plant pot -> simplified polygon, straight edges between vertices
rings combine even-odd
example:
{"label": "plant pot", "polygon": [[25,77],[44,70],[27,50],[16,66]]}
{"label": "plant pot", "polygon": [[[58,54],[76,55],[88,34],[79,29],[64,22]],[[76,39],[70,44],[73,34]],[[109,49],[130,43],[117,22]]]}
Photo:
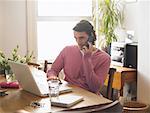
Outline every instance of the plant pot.
{"label": "plant pot", "polygon": [[5,70],[0,68],[0,74],[5,74]]}
{"label": "plant pot", "polygon": [[14,73],[10,70],[5,70],[5,77],[7,82],[11,82],[16,81]]}
{"label": "plant pot", "polygon": [[12,73],[13,74],[9,74],[5,75],[7,83],[8,82],[12,82],[16,81],[15,75]]}

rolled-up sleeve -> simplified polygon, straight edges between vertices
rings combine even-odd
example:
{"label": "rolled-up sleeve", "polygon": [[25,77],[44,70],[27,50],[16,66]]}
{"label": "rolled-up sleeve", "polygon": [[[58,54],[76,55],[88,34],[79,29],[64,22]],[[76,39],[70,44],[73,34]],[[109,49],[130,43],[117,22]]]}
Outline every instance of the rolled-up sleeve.
{"label": "rolled-up sleeve", "polygon": [[64,66],[64,58],[65,48],[64,48],[57,57],[56,59],[49,70],[47,72],[48,77],[49,76],[53,75],[58,76],[60,71],[61,71]]}

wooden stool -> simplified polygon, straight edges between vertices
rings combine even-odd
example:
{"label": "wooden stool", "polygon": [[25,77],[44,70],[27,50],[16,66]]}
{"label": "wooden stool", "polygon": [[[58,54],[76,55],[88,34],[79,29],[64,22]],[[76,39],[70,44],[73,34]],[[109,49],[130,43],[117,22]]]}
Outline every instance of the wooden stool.
{"label": "wooden stool", "polygon": [[128,101],[130,102],[125,102],[124,105],[123,109],[123,113],[149,113],[150,111],[148,110],[149,106],[149,105],[135,101]]}

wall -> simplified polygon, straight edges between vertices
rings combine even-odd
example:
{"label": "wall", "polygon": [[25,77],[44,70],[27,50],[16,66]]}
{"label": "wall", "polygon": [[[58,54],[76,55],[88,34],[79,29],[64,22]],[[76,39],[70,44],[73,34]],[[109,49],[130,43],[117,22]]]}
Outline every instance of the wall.
{"label": "wall", "polygon": [[141,0],[140,4],[141,3],[138,11],[141,12],[139,18],[140,19],[139,24],[139,31],[138,29],[139,35],[139,51],[138,56],[139,54],[138,60],[139,64],[138,69],[138,100],[146,103],[150,104],[150,74],[149,76],[150,72],[150,48],[149,50],[150,46],[150,32],[149,34],[150,30],[149,28],[150,26],[150,21],[149,23],[150,17],[150,1],[146,0],[148,1],[142,2],[142,0]]}
{"label": "wall", "polygon": [[2,50],[2,41],[3,33],[2,35],[3,31],[2,32],[3,28],[2,30],[3,22],[3,2],[4,1],[0,0],[0,50]]}
{"label": "wall", "polygon": [[132,39],[136,42],[138,42],[138,31],[137,33],[138,27],[137,28],[138,24],[139,18],[138,20],[139,16],[139,13],[136,13],[138,9],[139,5],[139,2],[132,2],[134,3],[130,2],[132,3],[127,3],[125,7],[125,19],[124,17],[125,21],[125,26],[126,30],[136,31],[134,32],[135,34],[134,35],[134,39]]}
{"label": "wall", "polygon": [[150,33],[149,35],[150,29],[149,30],[150,25],[150,21],[149,23],[150,17],[149,19],[150,11],[150,7],[149,9],[150,3],[150,1],[146,0],[136,0],[139,2],[127,4],[126,7],[125,12],[126,10],[125,17],[126,29],[130,30],[134,30],[135,32],[135,38],[138,42],[138,75],[137,89],[138,87],[137,95],[138,101],[139,101],[150,104],[150,97],[149,99],[150,91],[150,69],[150,48]]}
{"label": "wall", "polygon": [[26,1],[24,0],[4,0],[3,7],[3,16],[5,21],[2,22],[4,22],[3,27],[3,31],[4,35],[2,39],[3,45],[3,51],[8,55],[10,55],[10,51],[17,46],[18,44],[20,48],[19,50],[19,54],[23,55],[26,54],[27,50],[27,46],[26,25]]}

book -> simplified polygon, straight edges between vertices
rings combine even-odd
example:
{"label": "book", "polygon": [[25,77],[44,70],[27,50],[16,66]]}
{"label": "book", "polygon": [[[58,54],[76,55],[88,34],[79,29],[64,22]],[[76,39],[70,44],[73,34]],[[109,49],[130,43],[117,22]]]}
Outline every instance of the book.
{"label": "book", "polygon": [[51,103],[53,106],[66,107],[68,108],[73,106],[82,101],[83,101],[83,97],[82,96],[72,95],[62,95],[58,97],[52,97],[51,99]]}
{"label": "book", "polygon": [[18,90],[19,86],[19,83],[17,82],[1,82],[0,85],[1,88],[17,88]]}

